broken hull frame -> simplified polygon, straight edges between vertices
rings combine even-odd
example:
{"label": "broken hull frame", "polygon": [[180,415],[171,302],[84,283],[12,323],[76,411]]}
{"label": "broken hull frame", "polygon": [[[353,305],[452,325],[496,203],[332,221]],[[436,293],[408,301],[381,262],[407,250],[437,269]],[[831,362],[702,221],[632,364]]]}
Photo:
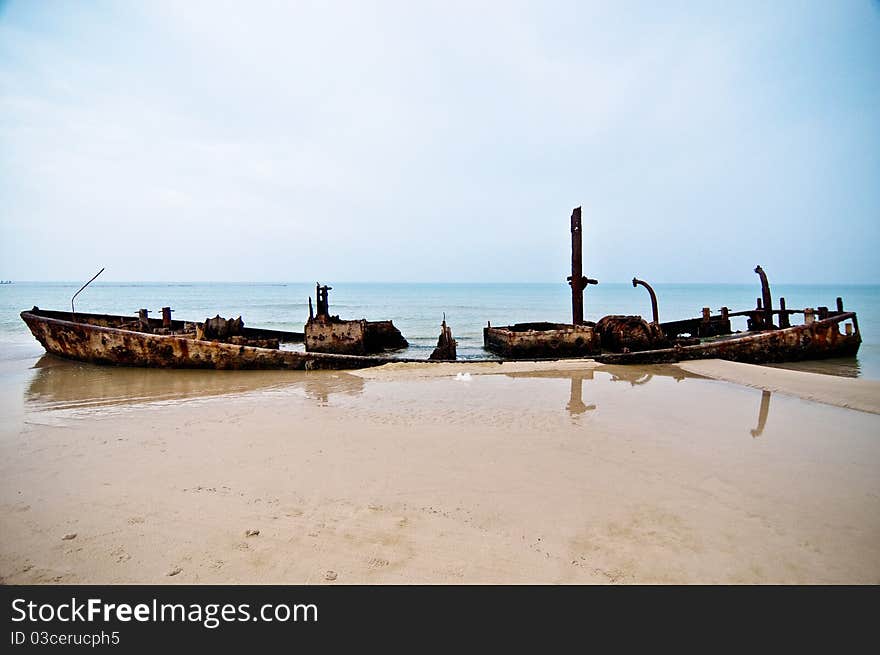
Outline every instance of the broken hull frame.
{"label": "broken hull frame", "polygon": [[[812,323],[776,329],[732,334],[706,339],[697,344],[660,349],[620,353],[608,353],[594,357],[598,362],[609,364],[656,364],[698,359],[721,359],[755,364],[787,362],[853,356],[858,352],[861,342],[856,312],[840,312]],[[852,334],[841,333],[839,327],[845,321],[851,321],[854,327]]]}
{"label": "broken hull frame", "polygon": [[[99,364],[161,368],[184,368],[233,370],[272,369],[286,370],[355,369],[376,366],[395,361],[421,361],[377,356],[362,356],[303,352],[232,344],[218,341],[197,340],[191,336],[155,334],[116,327],[132,320],[128,317],[103,314],[76,314],[76,322],[69,312],[48,311],[36,308],[19,314],[34,336],[49,353],[66,358]],[[302,333],[244,328],[244,335],[254,338],[276,338],[282,343],[303,342]],[[172,321],[171,330],[184,330],[185,321]],[[150,327],[161,327],[161,320],[150,318]]]}
{"label": "broken hull frame", "polygon": [[579,325],[538,322],[531,322],[499,327],[487,326],[483,330],[484,349],[505,358],[519,360],[541,358],[548,359],[590,357],[600,354],[598,334],[593,323]]}

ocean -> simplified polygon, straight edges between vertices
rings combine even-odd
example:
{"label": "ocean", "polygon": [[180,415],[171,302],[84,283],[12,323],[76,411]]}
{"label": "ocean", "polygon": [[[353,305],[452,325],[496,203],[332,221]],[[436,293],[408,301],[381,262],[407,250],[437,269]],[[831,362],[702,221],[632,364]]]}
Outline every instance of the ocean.
{"label": "ocean", "polygon": [[[482,348],[482,328],[490,321],[494,326],[527,321],[570,322],[570,291],[566,283],[522,283],[500,284],[458,283],[339,283],[331,284],[330,311],[344,318],[391,319],[411,344],[403,356],[427,359],[436,342],[444,312],[458,342],[459,357],[466,360],[488,356]],[[316,293],[313,283],[202,283],[104,282],[97,280],[76,298],[76,311],[136,316],[138,308],[147,307],[157,317],[162,306],[172,306],[175,319],[202,320],[208,316],[241,317],[248,326],[301,331],[308,314],[308,298]],[[829,285],[773,284],[774,305],[782,295],[790,308],[826,306],[834,309],[836,296],[843,297],[845,309],[857,311],[863,342],[857,358],[797,365],[803,368],[880,380],[880,285]],[[46,309],[68,310],[71,297],[83,282],[19,282],[0,286],[0,360],[35,361],[44,353],[18,315],[21,311],[36,306]],[[759,284],[655,284],[661,322],[699,316],[703,306],[716,312],[724,305],[735,311],[754,307],[761,290]],[[650,300],[644,288],[633,288],[630,283],[602,283],[585,291],[585,318],[594,321],[607,314],[639,314],[650,317]],[[745,319],[734,319],[735,329],[745,329]]]}

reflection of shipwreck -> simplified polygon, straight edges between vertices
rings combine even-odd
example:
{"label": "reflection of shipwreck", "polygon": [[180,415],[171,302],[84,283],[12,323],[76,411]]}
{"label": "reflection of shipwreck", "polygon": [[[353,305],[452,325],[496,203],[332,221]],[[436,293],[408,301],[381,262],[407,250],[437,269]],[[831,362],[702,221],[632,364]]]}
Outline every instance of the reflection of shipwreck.
{"label": "reflection of shipwreck", "polygon": [[759,411],[758,420],[756,428],[750,430],[750,433],[753,438],[759,437],[763,434],[769,414],[770,400],[772,393],[767,390],[763,390]]}
{"label": "reflection of shipwreck", "polygon": [[309,301],[309,319],[305,326],[305,345],[307,352],[314,352],[356,355],[364,355],[382,352],[383,350],[407,348],[408,343],[391,321],[344,320],[329,314],[329,301],[328,294],[332,287],[316,284],[316,296],[317,312],[313,313],[310,297]]}
{"label": "reflection of shipwreck", "polygon": [[302,389],[307,397],[326,405],[330,397],[336,395],[357,395],[364,390],[363,378],[344,373],[319,371],[292,378],[280,376],[274,371],[250,371],[241,375],[217,375],[203,370],[153,371],[121,367],[110,374],[104,369],[83,365],[46,354],[35,363],[33,374],[24,397],[28,403],[40,408],[63,409],[88,409],[193,398],[205,398],[282,388],[291,389]]}
{"label": "reflection of shipwreck", "polygon": [[569,400],[565,407],[571,416],[576,416],[597,409],[597,405],[593,403],[587,404],[583,398],[583,390],[584,382],[593,382],[596,371],[609,375],[611,382],[627,382],[634,387],[646,385],[655,377],[670,378],[678,382],[687,379],[698,379],[702,376],[690,373],[678,367],[666,365],[656,365],[634,368],[614,366],[591,367],[580,370],[544,370],[511,372],[504,374],[508,377],[516,379],[557,379],[570,380],[570,393]]}

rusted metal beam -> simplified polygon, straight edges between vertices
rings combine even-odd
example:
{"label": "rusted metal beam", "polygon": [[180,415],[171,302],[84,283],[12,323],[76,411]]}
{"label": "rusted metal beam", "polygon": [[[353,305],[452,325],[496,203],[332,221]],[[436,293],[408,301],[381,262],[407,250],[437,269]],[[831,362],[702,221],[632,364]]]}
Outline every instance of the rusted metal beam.
{"label": "rusted metal beam", "polygon": [[789,313],[786,308],[786,302],[784,297],[780,297],[779,324],[779,328],[786,328],[790,327],[790,322]]}
{"label": "rusted metal beam", "polygon": [[764,326],[768,328],[772,326],[773,320],[773,316],[772,301],[769,283],[766,274],[759,264],[754,270],[760,278],[762,290]]}
{"label": "rusted metal beam", "polygon": [[71,315],[74,321],[76,320],[75,310],[74,303],[75,298],[105,270],[103,266],[102,269],[99,271],[74,294],[71,299]]}
{"label": "rusted metal beam", "polygon": [[659,325],[658,305],[656,295],[652,287],[646,282],[635,277],[633,277],[632,282],[634,288],[640,285],[646,288],[650,296],[652,308],[652,322]]}
{"label": "rusted metal beam", "polygon": [[316,294],[317,316],[329,316],[329,290],[332,290],[332,287],[316,283]]}
{"label": "rusted metal beam", "polygon": [[572,324],[577,325],[583,324],[583,291],[584,287],[583,280],[582,257],[582,231],[581,206],[573,210],[571,217],[571,276],[569,280],[572,292]]}
{"label": "rusted metal beam", "polygon": [[[750,309],[752,310],[747,310],[735,312],[729,312],[728,317],[755,316],[757,309]],[[789,309],[785,308],[784,313],[788,315],[803,313],[804,309]],[[774,315],[782,313],[782,310],[772,310]],[[763,308],[759,308],[761,311],[761,317],[763,317]]]}
{"label": "rusted metal beam", "polygon": [[572,274],[567,278],[572,290],[572,324],[581,326],[584,322],[583,293],[587,285],[598,284],[598,280],[583,276],[582,255],[582,236],[581,207],[576,207],[573,211],[571,217],[572,259]]}
{"label": "rusted metal beam", "polygon": [[162,316],[163,328],[170,329],[172,325],[172,321],[171,314],[173,310],[169,307],[162,307],[161,310]]}

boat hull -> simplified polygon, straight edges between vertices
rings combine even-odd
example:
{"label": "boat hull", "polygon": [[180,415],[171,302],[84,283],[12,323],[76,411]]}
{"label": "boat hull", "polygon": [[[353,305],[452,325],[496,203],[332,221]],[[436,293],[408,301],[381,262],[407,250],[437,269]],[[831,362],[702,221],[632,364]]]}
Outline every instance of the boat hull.
{"label": "boat hull", "polygon": [[511,359],[559,358],[587,357],[599,354],[599,339],[593,325],[580,325],[545,323],[522,323],[509,326],[483,328],[484,348],[503,357]]}
{"label": "boat hull", "polygon": [[[605,354],[595,357],[599,362],[611,364],[640,364],[669,363],[698,359],[721,359],[755,364],[784,362],[853,356],[857,353],[861,343],[856,314],[852,312],[843,312],[828,318],[807,324],[785,328],[712,339],[694,345],[636,352]],[[840,325],[849,321],[853,325],[852,334],[841,333]]]}
{"label": "boat hull", "polygon": [[[337,370],[367,368],[394,362],[426,362],[422,360],[394,357],[346,355],[282,350],[202,340],[176,335],[155,334],[113,327],[114,322],[129,319],[107,315],[91,315],[96,324],[65,319],[66,313],[35,310],[21,312],[21,317],[47,352],[66,358],[99,364],[161,368],[219,369]],[[608,364],[653,364],[715,358],[756,364],[852,356],[857,353],[861,342],[856,313],[844,312],[812,323],[788,328],[711,339],[696,345],[623,353],[594,354],[591,359]],[[301,333],[271,332],[283,342],[301,340]],[[854,326],[851,334],[841,333],[840,325],[848,321]],[[251,330],[252,337],[265,337],[269,331]],[[506,357],[510,359],[559,359],[555,357]],[[494,359],[472,361],[500,361]]]}
{"label": "boat hull", "polygon": [[214,341],[198,340],[181,336],[153,334],[57,318],[46,314],[60,314],[56,312],[42,313],[37,309],[20,313],[34,336],[49,353],[66,358],[99,364],[161,368],[227,369],[237,370],[260,369],[299,370],[334,369],[356,369],[380,365],[392,361],[407,361],[402,359],[313,353],[238,345]]}

